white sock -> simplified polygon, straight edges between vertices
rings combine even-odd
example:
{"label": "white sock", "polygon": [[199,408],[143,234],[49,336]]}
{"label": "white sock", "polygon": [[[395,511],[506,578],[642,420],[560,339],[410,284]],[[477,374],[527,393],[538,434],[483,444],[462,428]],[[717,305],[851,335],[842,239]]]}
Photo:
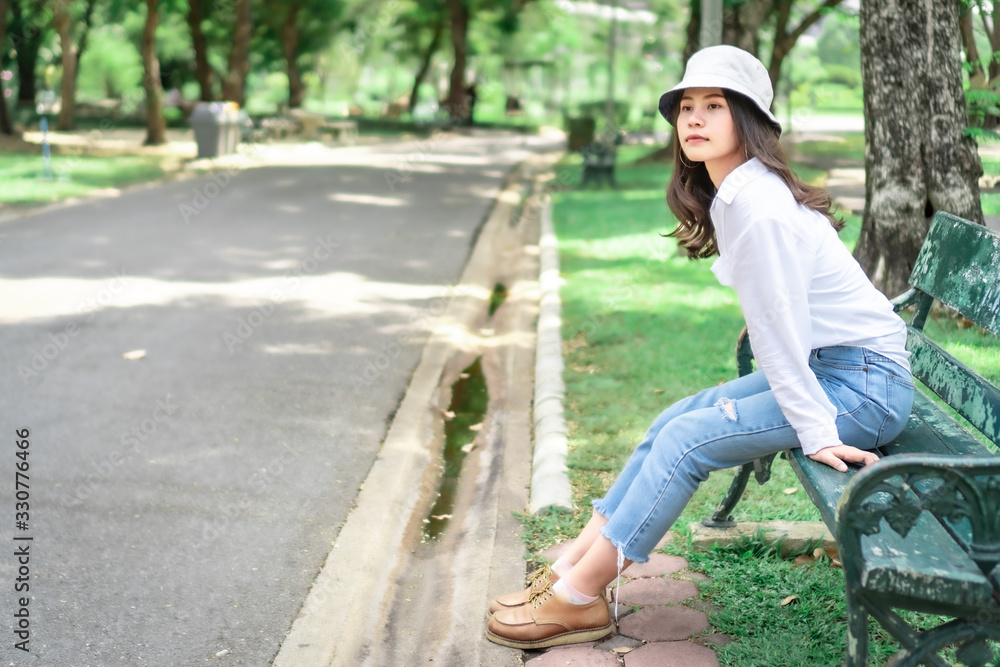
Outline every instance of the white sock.
{"label": "white sock", "polygon": [[589,596],[577,590],[569,583],[567,579],[561,579],[553,585],[553,591],[562,597],[569,600],[570,603],[576,605],[585,605],[594,602],[598,596]]}
{"label": "white sock", "polygon": [[561,578],[565,578],[569,573],[573,566],[566,560],[562,557],[560,557],[552,564],[551,569]]}

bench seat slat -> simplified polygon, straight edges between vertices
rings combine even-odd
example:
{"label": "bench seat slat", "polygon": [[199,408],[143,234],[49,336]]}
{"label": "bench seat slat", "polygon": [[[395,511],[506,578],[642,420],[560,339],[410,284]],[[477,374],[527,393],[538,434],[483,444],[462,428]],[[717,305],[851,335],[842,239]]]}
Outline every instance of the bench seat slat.
{"label": "bench seat slat", "polygon": [[910,361],[914,375],[995,443],[1000,441],[1000,390],[929,339],[922,332],[910,327],[906,346],[911,353]]}
{"label": "bench seat slat", "polygon": [[930,513],[923,512],[906,539],[900,537],[883,522],[881,532],[861,538],[865,556],[861,571],[861,583],[866,592],[893,598],[895,605],[919,611],[946,613],[947,609],[971,609],[982,608],[988,604],[993,595],[993,586],[977,566]]}
{"label": "bench seat slat", "polygon": [[[987,603],[993,594],[993,586],[966,553],[931,514],[924,512],[905,539],[884,525],[880,533],[862,538],[865,557],[861,575],[863,588],[871,594],[890,597],[900,606],[923,611],[939,610],[949,603],[952,609],[971,609]],[[879,449],[883,456],[898,452],[955,455],[982,455],[990,451],[923,394],[916,391],[912,412],[904,431],[890,444]],[[828,527],[836,533],[836,507],[843,492],[855,473],[854,469],[841,473],[824,464],[814,462],[797,449],[790,451],[789,461]],[[958,532],[966,532],[967,528],[961,525]]]}
{"label": "bench seat slat", "polygon": [[[890,455],[899,451],[929,454],[978,455],[990,452],[969,433],[956,424],[954,420],[922,393],[918,391],[914,395],[914,405],[906,426],[901,434],[891,443],[879,449],[880,455]],[[819,510],[824,521],[832,532],[835,528],[836,506],[843,491],[855,473],[854,469],[841,473],[824,464],[815,462],[803,454],[801,449],[790,450],[789,461],[810,497]]]}

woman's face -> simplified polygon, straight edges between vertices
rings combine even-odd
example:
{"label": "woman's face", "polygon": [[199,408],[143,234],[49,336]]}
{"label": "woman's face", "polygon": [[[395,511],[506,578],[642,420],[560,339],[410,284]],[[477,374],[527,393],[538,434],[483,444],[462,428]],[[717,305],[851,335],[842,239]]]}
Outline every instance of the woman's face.
{"label": "woman's face", "polygon": [[740,145],[729,106],[720,88],[689,88],[684,91],[680,102],[676,126],[681,148],[687,160],[704,163],[712,179],[718,186],[727,174],[745,161],[745,155]]}

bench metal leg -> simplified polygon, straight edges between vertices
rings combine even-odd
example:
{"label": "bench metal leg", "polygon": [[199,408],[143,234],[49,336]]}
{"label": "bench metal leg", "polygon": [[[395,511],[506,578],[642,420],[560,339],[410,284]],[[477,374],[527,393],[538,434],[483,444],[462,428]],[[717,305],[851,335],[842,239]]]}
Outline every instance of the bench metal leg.
{"label": "bench metal leg", "polygon": [[717,507],[712,516],[703,520],[703,525],[710,527],[730,527],[735,525],[731,515],[732,511],[741,498],[746,488],[750,475],[754,470],[754,462],[743,464],[735,476],[726,495]]}
{"label": "bench metal leg", "polygon": [[866,667],[868,648],[868,615],[861,600],[852,592],[852,588],[848,582],[846,588],[847,628],[847,654],[846,667]]}

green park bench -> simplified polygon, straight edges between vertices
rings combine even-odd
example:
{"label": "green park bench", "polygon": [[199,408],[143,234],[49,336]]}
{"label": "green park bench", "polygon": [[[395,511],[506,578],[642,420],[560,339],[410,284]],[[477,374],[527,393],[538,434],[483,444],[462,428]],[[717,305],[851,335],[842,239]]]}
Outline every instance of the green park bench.
{"label": "green park bench", "polygon": [[[950,664],[937,653],[946,646],[957,646],[957,659],[971,667],[993,665],[996,658],[988,640],[1000,642],[1000,456],[983,442],[1000,442],[1000,390],[929,339],[922,329],[934,300],[952,308],[993,335],[1000,335],[1000,236],[982,226],[939,211],[934,219],[909,280],[912,289],[892,302],[897,311],[915,306],[907,341],[914,377],[982,434],[979,438],[921,391],[916,391],[913,409],[904,431],[891,443],[879,449],[882,461],[844,474],[806,457],[798,448],[783,453],[837,541],[845,577],[848,633],[847,666],[862,667],[867,662],[868,616],[875,618],[902,646],[892,667],[906,667],[922,664],[944,667]],[[732,526],[731,511],[742,495],[752,472],[761,485],[769,479],[773,456],[743,465],[713,516],[702,523],[708,526]],[[895,611],[900,609],[929,613],[948,619],[930,630],[916,631]],[[744,329],[736,349],[740,376],[753,371],[752,351]]]}

